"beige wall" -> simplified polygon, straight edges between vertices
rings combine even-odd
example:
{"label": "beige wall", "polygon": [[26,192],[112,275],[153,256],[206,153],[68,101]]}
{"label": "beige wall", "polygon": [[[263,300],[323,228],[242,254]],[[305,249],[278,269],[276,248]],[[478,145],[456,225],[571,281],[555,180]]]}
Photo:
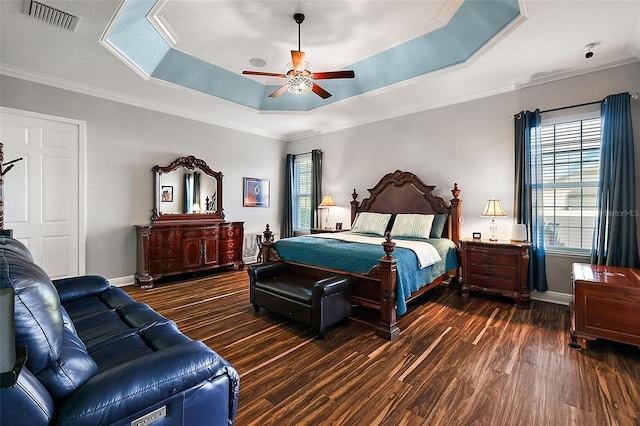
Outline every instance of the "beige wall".
{"label": "beige wall", "polygon": [[[464,223],[462,229],[463,236],[468,237],[475,231],[489,234],[489,220],[479,217],[487,198],[499,198],[509,217],[497,220],[499,237],[509,238],[513,212],[514,159],[514,126],[513,115],[523,110],[548,109],[600,100],[610,94],[625,92],[635,93],[640,91],[640,62],[628,65],[556,81],[457,105],[430,110],[324,135],[318,135],[290,143],[287,148],[292,153],[308,151],[313,148],[321,148],[324,152],[324,192],[330,192],[339,206],[331,209],[331,221],[348,223],[350,194],[356,188],[361,200],[382,175],[397,169],[414,172],[428,184],[437,184],[436,193],[447,200],[451,198],[450,189],[455,181],[460,185]],[[570,268],[572,261],[586,261],[586,258],[548,255],[547,269],[550,291],[569,294],[571,290]],[[640,100],[632,100],[636,146],[640,143]],[[636,164],[640,156],[640,149],[636,149]]]}
{"label": "beige wall", "polygon": [[[206,161],[213,170],[222,171],[224,175],[223,204],[225,216],[229,220],[245,221],[245,232],[259,232],[264,229],[264,224],[279,222],[280,194],[278,190],[283,172],[283,142],[153,111],[5,76],[0,76],[0,105],[7,107],[81,120],[87,122],[86,173],[87,230],[86,251],[87,273],[104,275],[108,278],[132,277],[135,271],[135,224],[148,224],[153,206],[153,174],[151,169],[155,164],[166,165],[180,156],[193,155]],[[242,179],[246,176],[271,179],[271,208],[245,208],[242,204]]]}

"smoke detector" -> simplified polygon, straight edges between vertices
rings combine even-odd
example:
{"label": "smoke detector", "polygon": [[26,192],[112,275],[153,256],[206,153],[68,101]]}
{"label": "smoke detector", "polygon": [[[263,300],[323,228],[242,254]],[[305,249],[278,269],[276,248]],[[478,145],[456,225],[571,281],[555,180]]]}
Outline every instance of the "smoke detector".
{"label": "smoke detector", "polygon": [[24,13],[35,18],[45,22],[51,25],[71,31],[75,31],[77,25],[79,20],[79,17],[63,11],[35,0],[24,0]]}

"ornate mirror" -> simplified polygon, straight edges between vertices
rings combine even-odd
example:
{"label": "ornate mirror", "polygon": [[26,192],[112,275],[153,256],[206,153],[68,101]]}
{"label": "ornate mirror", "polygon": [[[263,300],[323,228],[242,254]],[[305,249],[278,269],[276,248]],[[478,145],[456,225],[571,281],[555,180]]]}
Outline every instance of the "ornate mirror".
{"label": "ornate mirror", "polygon": [[203,220],[224,219],[222,203],[222,173],[213,171],[204,160],[190,156],[186,157],[180,157],[167,166],[154,165],[153,170],[155,174],[155,206],[151,220],[155,221],[170,220]]}

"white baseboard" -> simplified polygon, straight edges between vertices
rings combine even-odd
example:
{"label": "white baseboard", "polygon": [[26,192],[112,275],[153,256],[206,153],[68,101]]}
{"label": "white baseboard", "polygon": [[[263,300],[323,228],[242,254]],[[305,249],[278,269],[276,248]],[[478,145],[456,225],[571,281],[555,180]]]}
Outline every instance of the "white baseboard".
{"label": "white baseboard", "polygon": [[544,292],[531,291],[530,295],[530,299],[534,300],[564,305],[568,306],[573,299],[572,295],[564,293],[550,291]]}
{"label": "white baseboard", "polygon": [[133,275],[129,276],[114,278],[109,278],[108,280],[112,286],[117,287],[122,287],[135,284],[135,280]]}

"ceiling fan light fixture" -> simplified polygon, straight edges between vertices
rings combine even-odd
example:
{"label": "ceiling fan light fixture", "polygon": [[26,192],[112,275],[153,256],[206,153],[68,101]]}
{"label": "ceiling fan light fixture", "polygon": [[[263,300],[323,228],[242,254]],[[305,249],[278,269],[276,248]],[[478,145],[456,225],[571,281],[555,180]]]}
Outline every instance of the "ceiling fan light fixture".
{"label": "ceiling fan light fixture", "polygon": [[287,91],[292,94],[299,95],[303,95],[311,92],[313,86],[312,73],[312,65],[304,60],[304,69],[300,70],[294,69],[292,61],[288,63],[286,68],[287,84]]}
{"label": "ceiling fan light fixture", "polygon": [[300,76],[294,75],[288,77],[287,84],[287,91],[292,94],[299,95],[303,95],[308,93],[312,90],[313,86],[313,82],[311,78],[307,76]]}

